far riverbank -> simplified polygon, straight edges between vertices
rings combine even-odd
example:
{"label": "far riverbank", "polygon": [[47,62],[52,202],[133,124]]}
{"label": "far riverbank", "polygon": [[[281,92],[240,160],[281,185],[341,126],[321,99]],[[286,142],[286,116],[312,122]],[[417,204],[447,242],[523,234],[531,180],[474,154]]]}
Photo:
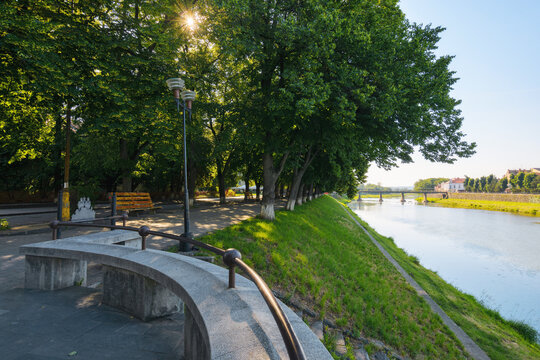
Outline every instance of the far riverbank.
{"label": "far riverbank", "polygon": [[[520,202],[498,201],[463,199],[457,199],[453,198],[447,199],[433,198],[429,197],[427,201],[431,204],[435,204],[439,206],[454,208],[474,209],[494,211],[509,212],[520,215],[535,216],[540,216],[540,203]],[[424,197],[415,199],[419,202],[424,202]]]}

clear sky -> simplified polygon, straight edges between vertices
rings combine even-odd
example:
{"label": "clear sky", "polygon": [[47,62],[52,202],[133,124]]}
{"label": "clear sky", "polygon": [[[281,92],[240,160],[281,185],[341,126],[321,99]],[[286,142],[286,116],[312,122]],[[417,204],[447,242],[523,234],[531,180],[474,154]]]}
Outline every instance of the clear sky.
{"label": "clear sky", "polygon": [[389,171],[378,168],[373,164],[368,172],[368,182],[391,186],[412,186],[417,179],[433,177],[478,177],[491,174],[501,177],[509,169],[540,167],[540,0],[401,0],[400,6],[410,21],[444,27],[437,55],[456,55],[450,67],[460,79],[455,85],[452,96],[463,101],[460,107],[464,118],[463,131],[467,135],[466,140],[477,142],[477,153],[468,159],[459,159],[453,165],[433,163],[425,160],[417,153],[412,164],[403,164]]}

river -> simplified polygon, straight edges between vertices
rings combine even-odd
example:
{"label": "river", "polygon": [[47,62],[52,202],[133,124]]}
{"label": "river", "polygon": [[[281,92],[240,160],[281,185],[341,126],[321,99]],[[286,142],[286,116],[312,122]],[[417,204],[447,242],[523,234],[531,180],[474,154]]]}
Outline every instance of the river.
{"label": "river", "polygon": [[445,280],[461,290],[474,296],[490,308],[498,310],[504,318],[524,321],[540,332],[540,218],[514,215],[507,213],[478,210],[449,208],[427,205],[419,205],[413,199],[408,199],[405,204],[401,204],[399,199],[385,199],[381,205],[377,199],[362,199],[362,202],[353,202],[349,205],[356,213],[379,233],[393,238],[396,245],[418,258],[423,266],[436,271]]}

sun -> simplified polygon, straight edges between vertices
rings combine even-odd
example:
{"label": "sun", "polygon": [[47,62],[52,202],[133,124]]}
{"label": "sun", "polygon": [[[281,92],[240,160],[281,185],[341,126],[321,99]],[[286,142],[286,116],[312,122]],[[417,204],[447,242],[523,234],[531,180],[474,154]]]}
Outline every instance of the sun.
{"label": "sun", "polygon": [[197,21],[196,14],[188,13],[187,12],[184,16],[184,24],[192,31],[196,28],[197,24]]}

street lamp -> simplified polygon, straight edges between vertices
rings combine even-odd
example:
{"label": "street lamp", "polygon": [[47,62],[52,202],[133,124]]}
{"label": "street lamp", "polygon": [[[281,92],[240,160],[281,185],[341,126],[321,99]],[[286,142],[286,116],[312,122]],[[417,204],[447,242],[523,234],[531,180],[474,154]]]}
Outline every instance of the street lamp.
{"label": "street lamp", "polygon": [[[185,195],[184,206],[184,232],[183,236],[190,238],[194,237],[190,230],[189,207],[189,193],[188,188],[187,165],[187,156],[186,133],[186,109],[189,113],[190,119],[191,121],[191,107],[193,100],[195,100],[196,95],[194,91],[185,90],[181,92],[179,91],[184,88],[184,81],[179,78],[173,78],[166,80],[168,88],[173,92],[177,108],[178,114],[180,111],[180,95],[183,101],[182,107],[183,109],[183,134],[184,156],[184,191]],[[187,243],[179,243],[179,251],[187,252],[192,250],[192,245]]]}

